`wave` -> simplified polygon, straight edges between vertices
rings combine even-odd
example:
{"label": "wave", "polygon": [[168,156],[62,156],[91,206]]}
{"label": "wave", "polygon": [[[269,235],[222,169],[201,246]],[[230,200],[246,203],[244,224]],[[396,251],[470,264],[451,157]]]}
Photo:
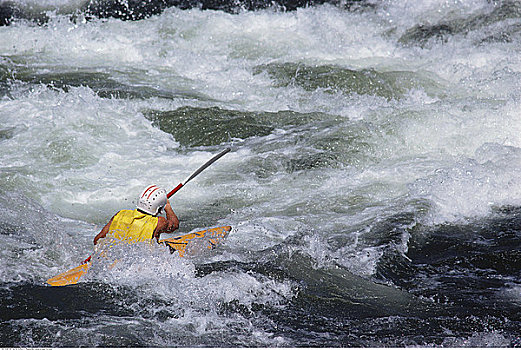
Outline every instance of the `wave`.
{"label": "wave", "polygon": [[203,10],[217,10],[229,13],[238,13],[244,11],[255,11],[269,8],[279,11],[293,11],[300,8],[329,3],[349,10],[375,6],[370,1],[364,0],[228,0],[224,1],[210,0],[149,0],[145,1],[139,0],[90,0],[70,3],[65,5],[48,5],[28,4],[23,2],[7,1],[0,3],[0,26],[10,24],[17,20],[29,20],[39,24],[45,24],[49,19],[49,12],[55,12],[60,14],[69,15],[74,18],[80,15],[87,19],[115,18],[123,20],[142,20],[162,13],[165,9],[173,7],[184,9],[197,8]]}
{"label": "wave", "polygon": [[483,13],[479,11],[470,15],[460,17],[451,19],[444,19],[434,24],[418,24],[408,30],[400,37],[399,42],[408,45],[418,45],[424,47],[438,41],[445,42],[450,37],[454,35],[466,35],[474,31],[478,31],[480,35],[474,40],[478,43],[495,42],[509,42],[519,35],[521,28],[519,24],[508,24],[507,27],[499,27],[495,24],[504,21],[521,18],[521,4],[517,1],[507,1],[499,1],[492,9]]}

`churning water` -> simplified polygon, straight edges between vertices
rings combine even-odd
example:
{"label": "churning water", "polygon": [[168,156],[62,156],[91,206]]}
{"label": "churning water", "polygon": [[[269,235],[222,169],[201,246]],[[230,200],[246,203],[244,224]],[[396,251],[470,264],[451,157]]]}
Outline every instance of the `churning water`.
{"label": "churning water", "polygon": [[[20,1],[0,2],[0,102],[0,335],[1,346],[280,347],[317,346],[521,346],[521,4],[516,1],[458,0],[386,1],[352,1],[287,8],[260,2],[233,2],[212,10],[204,1],[176,7],[164,0],[151,12],[130,1]],[[234,228],[223,246],[202,256],[182,259],[163,249],[137,246],[120,252],[117,268],[93,268],[78,285],[61,288],[47,287],[46,279],[76,265],[93,252],[92,238],[119,208],[132,208],[142,187],[154,182],[170,190],[210,157],[228,146],[233,150],[172,197],[172,205],[181,220],[180,232],[226,224]]]}

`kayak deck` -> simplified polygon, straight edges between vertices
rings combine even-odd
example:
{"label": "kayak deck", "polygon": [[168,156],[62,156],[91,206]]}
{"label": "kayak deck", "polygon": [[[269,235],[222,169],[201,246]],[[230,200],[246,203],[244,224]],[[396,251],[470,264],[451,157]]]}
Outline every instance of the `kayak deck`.
{"label": "kayak deck", "polygon": [[158,242],[164,244],[169,247],[171,253],[178,252],[180,257],[182,257],[187,253],[186,251],[188,244],[192,241],[196,239],[207,239],[207,242],[202,243],[208,249],[214,249],[218,245],[220,241],[226,237],[231,230],[231,226],[222,226],[224,227],[219,227],[191,233],[184,235],[174,237],[160,240]]}

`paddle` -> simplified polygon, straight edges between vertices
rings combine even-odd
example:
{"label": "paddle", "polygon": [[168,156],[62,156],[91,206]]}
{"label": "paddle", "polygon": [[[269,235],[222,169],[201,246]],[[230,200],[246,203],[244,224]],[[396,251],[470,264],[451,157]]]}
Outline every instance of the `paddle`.
{"label": "paddle", "polygon": [[[86,273],[89,266],[87,264],[91,261],[92,256],[90,256],[83,261],[82,265],[47,280],[47,284],[48,283],[54,286],[60,286],[64,285],[77,283],[78,279],[85,273]],[[203,171],[216,161],[226,154],[232,150],[230,148],[226,148],[218,154],[214,156],[204,164],[201,166],[184,181],[179,184],[171,191],[167,194],[167,198],[171,197],[185,185]]]}
{"label": "paddle", "polygon": [[187,183],[194,178],[204,170],[216,161],[227,153],[231,151],[231,148],[227,148],[221,152],[213,157],[208,161],[200,167],[193,173],[183,182],[182,182],[178,185],[171,191],[167,194],[167,198],[169,198],[179,190]]}

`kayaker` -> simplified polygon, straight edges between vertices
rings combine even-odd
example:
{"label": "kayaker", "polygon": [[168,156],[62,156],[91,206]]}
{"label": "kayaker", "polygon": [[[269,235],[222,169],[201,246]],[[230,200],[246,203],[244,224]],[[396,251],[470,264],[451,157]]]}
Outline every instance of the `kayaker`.
{"label": "kayaker", "polygon": [[[109,236],[121,241],[132,243],[150,241],[154,238],[158,241],[161,233],[169,233],[174,231],[179,228],[179,222],[178,218],[174,212],[167,197],[167,192],[163,189],[155,185],[151,185],[144,190],[138,199],[137,208],[134,210],[122,210],[115,214],[94,239],[94,245],[96,245],[99,239],[104,238],[109,234]],[[164,209],[166,214],[166,218],[159,216]]]}

